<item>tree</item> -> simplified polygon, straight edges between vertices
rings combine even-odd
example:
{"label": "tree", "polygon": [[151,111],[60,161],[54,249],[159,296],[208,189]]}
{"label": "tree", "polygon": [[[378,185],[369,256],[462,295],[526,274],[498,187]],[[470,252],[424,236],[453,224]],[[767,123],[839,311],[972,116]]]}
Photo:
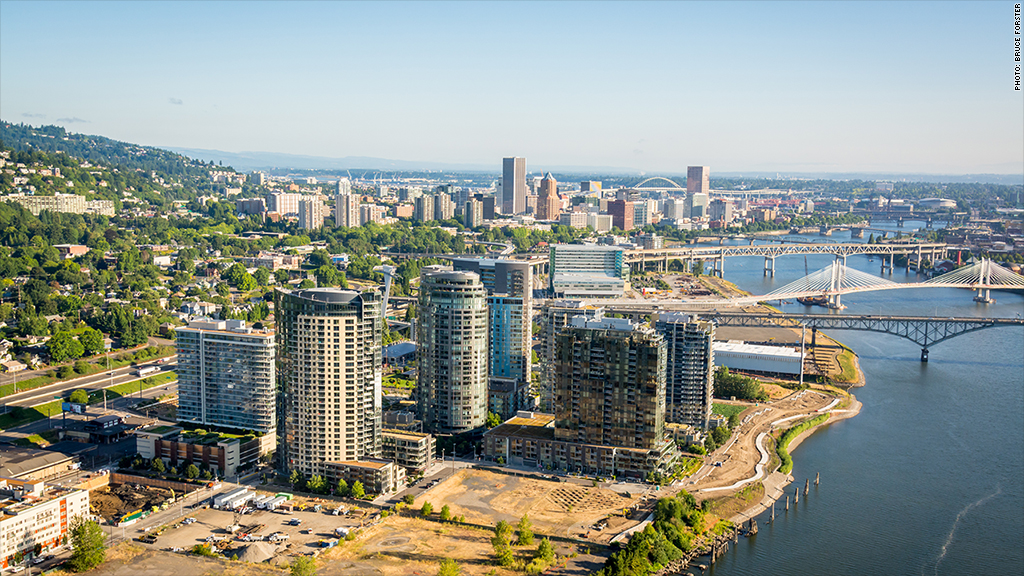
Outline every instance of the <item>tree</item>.
{"label": "tree", "polygon": [[349,495],[349,487],[346,481],[343,478],[339,479],[337,484],[335,493],[340,496],[344,497]]}
{"label": "tree", "polygon": [[327,481],[320,475],[314,474],[307,483],[307,490],[316,493],[326,493],[327,489]]}
{"label": "tree", "polygon": [[74,340],[70,333],[61,330],[48,341],[47,346],[50,355],[51,363],[60,363],[72,357],[71,345],[73,341],[77,344],[80,350],[82,346]]}
{"label": "tree", "polygon": [[537,556],[548,562],[552,561],[554,558],[555,552],[548,538],[543,538],[538,545]]}
{"label": "tree", "polygon": [[82,389],[76,389],[70,395],[69,399],[71,403],[80,404],[88,404],[88,394],[86,390]]}
{"label": "tree", "polygon": [[97,522],[79,517],[72,521],[71,539],[73,546],[73,552],[67,564],[76,572],[84,572],[97,566],[105,560],[105,547],[104,542],[106,535]]}
{"label": "tree", "polygon": [[359,480],[353,483],[351,490],[351,495],[353,498],[360,499],[365,497],[366,493],[363,485]]}
{"label": "tree", "polygon": [[488,412],[486,420],[486,425],[488,429],[493,428],[501,424],[501,420],[500,416],[496,413],[492,412]]}
{"label": "tree", "polygon": [[497,563],[501,566],[511,566],[514,562],[515,558],[511,548],[512,528],[506,521],[502,520],[494,527],[495,536],[491,540],[495,554]]}
{"label": "tree", "polygon": [[442,506],[439,517],[441,521],[446,522],[450,521],[452,517],[449,506],[446,504]]}
{"label": "tree", "polygon": [[429,517],[432,513],[433,509],[432,504],[428,502],[424,502],[421,508],[420,513],[424,518]]}
{"label": "tree", "polygon": [[166,469],[163,460],[159,457],[154,457],[151,464],[151,469],[159,473],[163,473]]}
{"label": "tree", "polygon": [[415,497],[411,494],[405,494],[402,499],[402,502],[406,504],[407,505],[411,505],[415,502]]}
{"label": "tree", "polygon": [[323,287],[328,286],[334,286],[339,284],[338,272],[336,268],[330,264],[326,264],[321,266],[316,270],[315,274],[318,284]]}
{"label": "tree", "polygon": [[290,567],[290,576],[316,576],[316,570],[317,568],[315,559],[308,556],[298,556],[292,563]]}
{"label": "tree", "polygon": [[82,375],[89,373],[90,367],[88,363],[84,361],[80,360],[74,363],[74,368],[75,372]]}
{"label": "tree", "polygon": [[316,287],[315,283],[307,278],[302,280],[299,284],[299,289],[308,289]]}
{"label": "tree", "polygon": [[90,328],[86,328],[79,337],[78,339],[82,346],[86,355],[91,355],[99,353],[104,350],[103,334],[97,330]]}
{"label": "tree", "polygon": [[269,284],[270,273],[269,269],[263,266],[259,266],[253,274],[253,278],[256,280],[257,284],[261,287],[265,287]]}
{"label": "tree", "polygon": [[461,568],[455,560],[448,558],[444,558],[441,562],[439,567],[438,576],[460,576],[461,572]]}
{"label": "tree", "polygon": [[532,544],[533,538],[532,525],[527,514],[524,514],[517,525],[518,539],[518,545],[528,545]]}
{"label": "tree", "polygon": [[186,477],[190,479],[194,479],[198,477],[200,473],[199,468],[194,464],[189,464],[185,471]]}

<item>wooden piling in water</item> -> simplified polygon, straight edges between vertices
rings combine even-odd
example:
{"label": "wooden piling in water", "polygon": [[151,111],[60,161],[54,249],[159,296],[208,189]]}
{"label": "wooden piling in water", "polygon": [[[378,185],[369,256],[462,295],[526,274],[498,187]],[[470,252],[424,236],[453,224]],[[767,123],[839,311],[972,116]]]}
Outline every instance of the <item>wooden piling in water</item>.
{"label": "wooden piling in water", "polygon": [[820,472],[818,472],[817,474],[816,472],[815,485],[816,486],[818,486],[820,481]]}
{"label": "wooden piling in water", "polygon": [[809,479],[805,479],[804,495],[807,496],[809,492]]}
{"label": "wooden piling in water", "polygon": [[790,500],[788,495],[787,494],[786,499],[785,510],[787,511],[789,510]]}
{"label": "wooden piling in water", "polygon": [[799,488],[796,488],[795,491],[794,504],[798,504],[799,502]]}

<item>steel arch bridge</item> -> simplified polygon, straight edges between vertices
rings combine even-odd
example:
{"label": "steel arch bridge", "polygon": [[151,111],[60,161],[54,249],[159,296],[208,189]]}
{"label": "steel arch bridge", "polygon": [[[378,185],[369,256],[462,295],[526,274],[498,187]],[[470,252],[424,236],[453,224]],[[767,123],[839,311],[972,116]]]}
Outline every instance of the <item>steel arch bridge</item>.
{"label": "steel arch bridge", "polygon": [[944,318],[895,316],[820,314],[786,314],[780,313],[758,314],[715,312],[700,315],[703,319],[712,320],[717,326],[740,327],[798,327],[802,325],[815,330],[848,330],[869,331],[889,334],[909,340],[921,347],[921,362],[928,362],[928,347],[967,333],[989,328],[1024,326],[1024,320],[1004,318]]}
{"label": "steel arch bridge", "polygon": [[[685,192],[686,188],[681,186],[674,181],[668,178],[659,176],[648,178],[633,186],[629,187],[636,190],[669,191],[678,191]],[[666,182],[671,185],[667,187],[663,186],[654,186],[644,187],[644,185],[654,181],[661,181]]]}

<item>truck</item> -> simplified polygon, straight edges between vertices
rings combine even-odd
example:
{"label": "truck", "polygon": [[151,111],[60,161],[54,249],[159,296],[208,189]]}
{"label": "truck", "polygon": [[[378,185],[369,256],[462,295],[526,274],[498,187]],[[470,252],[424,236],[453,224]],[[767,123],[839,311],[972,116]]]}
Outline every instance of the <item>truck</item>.
{"label": "truck", "polygon": [[240,487],[235,489],[215,495],[212,500],[212,506],[215,508],[220,508],[224,502],[248,491],[248,488]]}
{"label": "truck", "polygon": [[146,367],[141,367],[136,371],[136,375],[140,377],[144,377],[148,375],[153,374],[159,371],[161,367],[155,366],[148,366]]}

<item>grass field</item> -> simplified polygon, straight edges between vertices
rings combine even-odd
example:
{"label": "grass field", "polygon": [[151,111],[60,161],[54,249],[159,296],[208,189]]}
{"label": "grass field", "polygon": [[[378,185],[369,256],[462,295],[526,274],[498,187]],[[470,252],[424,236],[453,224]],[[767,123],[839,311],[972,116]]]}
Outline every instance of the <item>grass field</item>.
{"label": "grass field", "polygon": [[739,414],[748,408],[750,406],[738,406],[729,404],[717,403],[713,403],[712,408],[713,413],[719,414],[728,418],[735,414]]}
{"label": "grass field", "polygon": [[855,361],[855,356],[853,352],[847,349],[842,352],[837,356],[837,360],[841,369],[841,373],[836,376],[836,380],[840,382],[854,383],[858,381],[858,376]]}

